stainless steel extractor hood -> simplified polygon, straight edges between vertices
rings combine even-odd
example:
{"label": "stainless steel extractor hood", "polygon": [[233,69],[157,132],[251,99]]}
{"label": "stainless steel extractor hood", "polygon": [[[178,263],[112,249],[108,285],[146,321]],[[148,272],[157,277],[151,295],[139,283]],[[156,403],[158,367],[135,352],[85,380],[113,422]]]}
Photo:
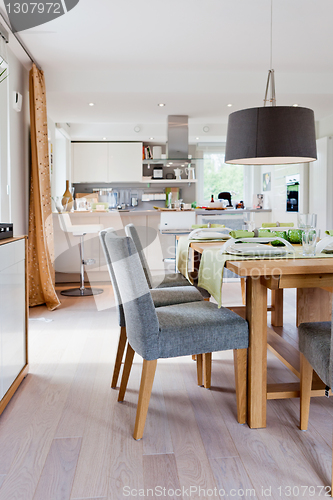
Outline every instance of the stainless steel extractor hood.
{"label": "stainless steel extractor hood", "polygon": [[184,160],[188,158],[188,142],[189,138],[188,129],[188,115],[169,115],[168,118],[168,155],[167,155],[169,159],[182,159]]}

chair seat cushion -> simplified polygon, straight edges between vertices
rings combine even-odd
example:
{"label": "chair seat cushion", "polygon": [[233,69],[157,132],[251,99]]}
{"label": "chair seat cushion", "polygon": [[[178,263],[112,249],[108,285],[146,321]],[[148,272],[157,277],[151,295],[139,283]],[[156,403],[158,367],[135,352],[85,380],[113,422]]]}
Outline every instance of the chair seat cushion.
{"label": "chair seat cushion", "polygon": [[313,322],[311,323],[302,323],[299,327],[299,350],[306,358],[323,382],[330,387],[332,387],[332,380],[330,379],[329,368],[331,344],[331,322]]}
{"label": "chair seat cushion", "polygon": [[202,301],[203,298],[199,291],[194,287],[182,286],[176,287],[168,287],[154,289],[150,290],[151,295],[153,299],[154,305],[155,307],[159,307],[190,302],[195,302]]}
{"label": "chair seat cushion", "polygon": [[164,275],[162,274],[153,276],[153,288],[178,287],[176,286],[192,286],[190,282],[180,273],[169,273]]}
{"label": "chair seat cushion", "polygon": [[145,359],[167,358],[193,354],[198,354],[231,349],[248,348],[248,324],[245,320],[233,312],[223,307],[219,309],[215,304],[204,301],[182,304],[165,307],[161,307],[156,310],[160,328],[159,337],[159,346],[151,346],[151,351]]}
{"label": "chair seat cushion", "polygon": [[[153,287],[158,289],[168,287],[174,287],[185,286],[189,287],[193,286],[181,273],[170,273],[165,275],[157,275],[153,277]],[[204,289],[198,286],[194,283],[194,287],[198,289],[201,294],[203,298],[210,298],[209,292]]]}

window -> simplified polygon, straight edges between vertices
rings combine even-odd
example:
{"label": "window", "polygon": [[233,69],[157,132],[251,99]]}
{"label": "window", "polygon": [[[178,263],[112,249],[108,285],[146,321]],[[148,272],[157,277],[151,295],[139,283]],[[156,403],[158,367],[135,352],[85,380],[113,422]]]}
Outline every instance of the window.
{"label": "window", "polygon": [[224,151],[204,151],[203,156],[203,163],[202,178],[200,184],[199,203],[204,204],[211,200],[211,195],[214,195],[214,200],[218,200],[218,194],[223,191],[231,193],[233,202],[237,201],[244,200],[244,167],[242,166],[225,164],[224,162],[225,156]]}

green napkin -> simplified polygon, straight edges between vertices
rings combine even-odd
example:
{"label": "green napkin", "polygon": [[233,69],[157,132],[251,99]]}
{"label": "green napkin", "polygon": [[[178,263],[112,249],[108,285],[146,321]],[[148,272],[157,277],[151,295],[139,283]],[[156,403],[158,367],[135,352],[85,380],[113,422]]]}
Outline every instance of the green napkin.
{"label": "green napkin", "polygon": [[254,237],[254,232],[252,232],[245,230],[232,230],[234,231],[230,231],[229,234],[231,237],[236,239],[241,238],[245,238]]}
{"label": "green napkin", "polygon": [[326,230],[325,233],[330,236],[333,236],[333,230]]}
{"label": "green napkin", "polygon": [[264,228],[275,227],[294,227],[294,223],[279,223],[279,226],[277,226],[277,223],[262,223],[262,227]]}
{"label": "green napkin", "polygon": [[[194,229],[208,228],[208,224],[198,225],[199,224],[195,224],[191,226],[193,230]],[[211,223],[210,228],[223,228],[226,226],[222,224],[212,224]]]}
{"label": "green napkin", "polygon": [[271,235],[271,231],[268,229],[259,229],[258,232],[258,237],[264,237],[266,236],[270,237]]}

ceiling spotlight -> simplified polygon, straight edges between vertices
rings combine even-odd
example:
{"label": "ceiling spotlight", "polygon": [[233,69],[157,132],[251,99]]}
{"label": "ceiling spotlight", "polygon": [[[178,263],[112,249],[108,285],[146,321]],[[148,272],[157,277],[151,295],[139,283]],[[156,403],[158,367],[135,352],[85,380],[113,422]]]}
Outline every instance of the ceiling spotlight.
{"label": "ceiling spotlight", "polygon": [[91,106],[91,107],[95,105],[92,101],[91,103],[90,101],[89,106]]}
{"label": "ceiling spotlight", "polygon": [[298,107],[299,105],[300,104],[295,104],[297,103],[293,104],[293,107]]}
{"label": "ceiling spotlight", "polygon": [[228,106],[226,107],[232,107],[232,104],[230,103],[226,105]]}
{"label": "ceiling spotlight", "polygon": [[196,136],[196,140],[199,140],[201,138],[197,137]]}
{"label": "ceiling spotlight", "polygon": [[163,107],[166,105],[163,103],[159,103],[158,105],[159,107]]}
{"label": "ceiling spotlight", "polygon": [[103,136],[103,140],[106,140],[108,138],[104,137]]}
{"label": "ceiling spotlight", "polygon": [[208,127],[207,125],[203,127],[203,131],[206,133],[209,132],[210,128],[209,130],[209,125]]}
{"label": "ceiling spotlight", "polygon": [[134,127],[134,131],[137,133],[141,131],[141,127],[138,125]]}
{"label": "ceiling spotlight", "polygon": [[149,140],[154,140],[154,137],[150,137]]}

